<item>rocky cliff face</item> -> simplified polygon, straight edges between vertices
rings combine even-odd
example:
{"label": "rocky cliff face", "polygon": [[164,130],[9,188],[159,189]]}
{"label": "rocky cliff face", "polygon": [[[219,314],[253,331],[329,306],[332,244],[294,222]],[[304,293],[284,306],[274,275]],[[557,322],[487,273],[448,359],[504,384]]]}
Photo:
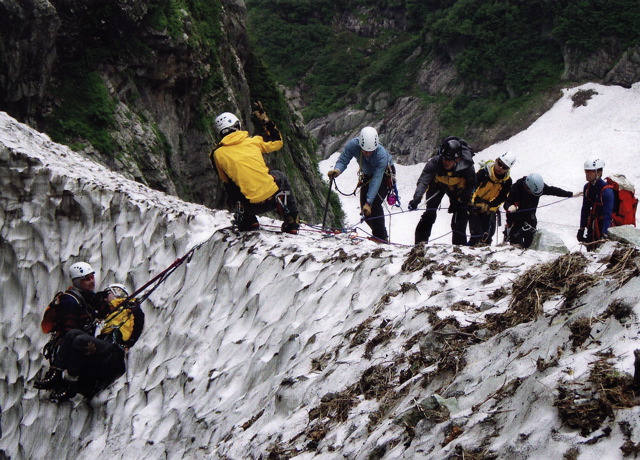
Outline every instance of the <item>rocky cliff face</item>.
{"label": "rocky cliff face", "polygon": [[[419,63],[415,85],[418,93],[404,96],[394,100],[389,93],[377,91],[370,94],[360,94],[355,103],[337,112],[309,121],[308,127],[313,136],[317,139],[320,157],[326,158],[343,146],[346,141],[356,136],[363,126],[370,125],[378,129],[382,142],[395,156],[396,161],[402,164],[412,164],[428,160],[441,138],[444,130],[439,121],[438,107],[425,101],[465,94],[474,97],[487,93],[491,89],[477,82],[471,84],[463,82],[453,65],[456,57],[462,50],[453,47],[441,50],[445,54],[439,55],[424,50],[421,43],[409,58]],[[640,80],[640,47],[625,49],[618,39],[604,40],[600,49],[587,53],[575,46],[566,46],[561,50],[564,63],[563,82],[569,85],[590,81],[627,87]],[[390,30],[399,34],[407,32],[408,19],[397,12],[370,6],[341,16],[333,25],[339,31],[350,31],[362,37],[379,38]],[[479,150],[505,139],[527,127],[554,104],[561,92],[553,90],[542,95],[538,100],[509,120],[498,123],[490,128],[470,128],[467,134],[475,149]],[[290,91],[299,108],[303,109],[305,104],[303,88],[295,88]],[[387,19],[379,19],[389,14]]]}
{"label": "rocky cliff face", "polygon": [[[0,82],[0,109],[61,141],[71,144],[86,155],[138,181],[187,200],[215,207],[224,206],[221,187],[207,156],[217,139],[211,125],[215,116],[222,111],[236,112],[251,132],[250,103],[252,98],[279,98],[266,90],[250,89],[253,84],[246,68],[255,59],[248,43],[245,26],[246,7],[243,0],[227,0],[208,2],[189,2],[188,7],[173,1],[155,2],[136,0],[101,1],[51,0],[7,0],[0,5]],[[324,187],[309,157],[313,153],[307,136],[296,117],[285,107],[271,107],[270,114],[285,132],[285,148],[269,161],[289,174],[303,205],[302,216],[317,222],[323,211],[317,196],[325,196]],[[103,93],[102,100],[94,101],[94,95]],[[85,89],[89,81],[94,85]]]}

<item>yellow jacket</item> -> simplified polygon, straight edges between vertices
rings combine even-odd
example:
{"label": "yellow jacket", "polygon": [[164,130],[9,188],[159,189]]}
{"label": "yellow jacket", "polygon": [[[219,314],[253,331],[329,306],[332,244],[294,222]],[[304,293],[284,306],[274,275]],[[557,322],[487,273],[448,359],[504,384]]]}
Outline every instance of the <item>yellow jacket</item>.
{"label": "yellow jacket", "polygon": [[513,183],[508,170],[502,177],[497,177],[494,167],[495,162],[489,162],[477,172],[476,179],[477,185],[472,198],[472,205],[486,204],[488,208],[487,211],[495,212],[506,199]]}
{"label": "yellow jacket", "polygon": [[133,346],[139,337],[144,326],[144,314],[139,306],[135,306],[120,308],[120,306],[125,299],[119,298],[109,302],[110,311],[104,319],[100,335],[107,335],[117,331],[119,334],[118,341],[121,345],[129,347]]}
{"label": "yellow jacket", "polygon": [[231,180],[239,187],[242,194],[252,203],[261,203],[277,193],[279,189],[271,175],[262,155],[276,151],[282,148],[283,140],[266,141],[260,136],[251,137],[247,131],[235,131],[224,137],[210,156],[222,181],[226,183]]}

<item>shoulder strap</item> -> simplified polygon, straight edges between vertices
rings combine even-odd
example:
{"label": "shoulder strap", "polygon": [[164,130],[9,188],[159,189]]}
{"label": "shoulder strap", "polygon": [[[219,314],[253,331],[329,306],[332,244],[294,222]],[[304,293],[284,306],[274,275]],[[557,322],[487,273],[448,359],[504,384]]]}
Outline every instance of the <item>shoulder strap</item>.
{"label": "shoulder strap", "polygon": [[66,294],[73,298],[79,305],[87,307],[86,306],[86,302],[80,293],[75,291],[71,289],[67,289],[63,294]]}

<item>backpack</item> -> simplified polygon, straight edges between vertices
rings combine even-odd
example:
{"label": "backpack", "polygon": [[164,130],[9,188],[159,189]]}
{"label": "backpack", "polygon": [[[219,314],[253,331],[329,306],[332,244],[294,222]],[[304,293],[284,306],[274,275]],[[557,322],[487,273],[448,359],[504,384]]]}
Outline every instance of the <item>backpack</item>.
{"label": "backpack", "polygon": [[633,185],[625,176],[621,175],[614,175],[605,179],[607,183],[606,187],[611,188],[614,192],[615,196],[614,207],[612,214],[612,226],[627,225],[636,225],[636,215],[638,200],[635,196],[635,189]]}
{"label": "backpack", "polygon": [[54,332],[58,325],[59,320],[58,315],[59,306],[63,296],[66,294],[71,296],[78,304],[82,305],[80,299],[72,291],[68,290],[64,292],[57,292],[54,296],[53,300],[49,303],[45,309],[41,323],[42,332],[47,333]]}
{"label": "backpack", "polygon": [[65,292],[60,292],[56,293],[52,301],[46,306],[41,323],[41,328],[44,333],[49,333],[53,331],[56,327],[58,321],[57,312],[57,308],[60,303],[61,299]]}

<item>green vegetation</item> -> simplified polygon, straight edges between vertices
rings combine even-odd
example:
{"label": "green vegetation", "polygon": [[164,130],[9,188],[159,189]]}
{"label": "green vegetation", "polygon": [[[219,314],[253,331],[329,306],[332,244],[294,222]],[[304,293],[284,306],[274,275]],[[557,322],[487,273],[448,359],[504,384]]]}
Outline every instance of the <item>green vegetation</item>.
{"label": "green vegetation", "polygon": [[553,32],[554,37],[562,43],[579,47],[588,52],[596,50],[605,40],[613,38],[619,41],[622,48],[640,44],[640,3],[636,1],[620,0],[578,0],[574,1],[562,1],[563,6],[557,18]]}
{"label": "green vegetation", "polygon": [[460,0],[446,12],[445,16],[435,22],[431,28],[434,48],[438,50],[455,49],[454,62],[461,78],[466,81],[488,84],[513,96],[517,96],[532,90],[545,89],[551,86],[559,80],[563,67],[560,43],[544,36],[543,32],[549,24],[550,18],[545,13],[540,2],[522,2],[506,1],[486,2],[478,0]]}
{"label": "green vegetation", "polygon": [[96,72],[83,73],[81,70],[71,74],[58,88],[57,93],[63,102],[54,113],[49,131],[52,141],[68,143],[72,148],[82,148],[85,140],[102,152],[113,152],[116,145],[108,131],[115,126],[115,103],[111,98],[101,76]]}
{"label": "green vegetation", "polygon": [[[332,25],[342,14],[372,2],[360,0],[320,0],[312,1],[282,0],[248,0],[249,18],[248,30],[253,43],[278,81],[290,86],[299,84],[305,88],[305,98],[313,103],[302,113],[307,120],[331,113],[357,101],[364,88],[370,93],[378,89],[384,89],[397,96],[410,89],[412,77],[406,75],[416,73],[418,61],[404,62],[414,52],[419,40],[419,29],[400,33],[388,31],[375,38],[343,30],[338,30]],[[419,2],[407,0],[388,0],[376,2],[377,8],[416,9]]]}
{"label": "green vegetation", "polygon": [[159,31],[166,31],[172,38],[177,39],[181,38],[184,33],[184,21],[188,15],[187,11],[186,2],[173,0],[159,0],[149,4],[150,8],[146,20],[149,26]]}
{"label": "green vegetation", "polygon": [[[313,1],[275,0],[249,0],[249,31],[253,42],[278,80],[290,86],[298,85],[308,105],[303,114],[307,121],[347,106],[360,104],[374,91],[384,89],[390,93],[392,100],[400,96],[418,95],[427,103],[437,103],[441,110],[441,122],[448,131],[462,133],[471,126],[491,126],[510,114],[518,104],[528,104],[537,94],[558,87],[564,66],[562,49],[567,46],[586,55],[613,41],[621,51],[640,43],[640,3],[623,0],[493,0],[446,0],[423,2],[416,0],[323,0]],[[473,93],[455,97],[433,94],[426,98],[416,84],[419,69],[435,57],[453,63],[460,79]],[[383,27],[378,18],[397,19],[396,28]],[[348,28],[343,25],[346,15],[351,17]]]}
{"label": "green vegetation", "polygon": [[[148,65],[156,65],[153,52],[145,38],[148,28],[166,32],[174,41],[185,41],[193,54],[210,65],[201,69],[203,93],[209,94],[222,84],[222,78],[217,72],[219,59],[217,47],[221,34],[220,20],[221,16],[221,2],[205,0],[160,0],[148,4],[149,11],[139,22],[134,21],[114,4],[107,2],[85,10],[81,18],[70,26],[78,29],[69,33],[70,40],[61,46],[66,52],[60,56],[64,69],[57,76],[57,85],[52,89],[57,99],[63,102],[48,118],[48,132],[55,141],[67,144],[74,148],[81,148],[89,143],[104,154],[117,156],[117,147],[109,132],[115,130],[115,100],[109,95],[98,70],[106,63],[110,65],[116,63],[131,80],[140,80],[131,69],[130,62],[137,68],[148,59]],[[212,121],[206,106],[206,98],[202,98],[195,124],[207,132],[211,129]],[[165,154],[171,153],[167,140],[159,137],[158,147],[166,149]],[[134,88],[128,95],[135,100],[136,96]],[[137,81],[144,87],[145,82]],[[81,43],[76,37],[82,37]]]}

